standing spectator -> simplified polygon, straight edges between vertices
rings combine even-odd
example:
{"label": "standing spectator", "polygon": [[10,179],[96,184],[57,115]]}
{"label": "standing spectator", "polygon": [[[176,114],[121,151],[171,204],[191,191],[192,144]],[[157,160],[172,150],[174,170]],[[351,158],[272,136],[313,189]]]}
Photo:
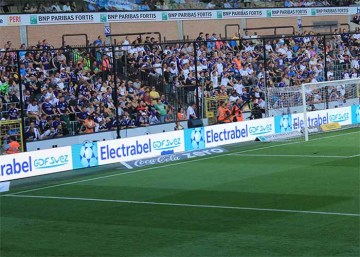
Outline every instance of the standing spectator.
{"label": "standing spectator", "polygon": [[94,119],[95,118],[91,115],[88,115],[86,119],[84,121],[85,133],[93,133],[94,131],[94,129],[96,125]]}
{"label": "standing spectator", "polygon": [[186,116],[187,120],[193,119],[197,119],[196,113],[195,112],[196,108],[196,104],[193,102],[191,102],[187,109],[187,113]]}
{"label": "standing spectator", "polygon": [[105,53],[103,56],[101,69],[102,71],[102,76],[104,82],[108,77],[110,73],[110,62],[108,57]]}
{"label": "standing spectator", "polygon": [[158,112],[160,120],[161,123],[165,123],[165,118],[167,114],[167,105],[164,104],[161,100],[162,99],[158,99],[157,105],[156,103],[155,106],[155,110]]}
{"label": "standing spectator", "polygon": [[158,91],[157,93],[155,86],[152,86],[150,93],[149,92],[151,103],[156,104],[158,100],[160,97],[160,95]]}

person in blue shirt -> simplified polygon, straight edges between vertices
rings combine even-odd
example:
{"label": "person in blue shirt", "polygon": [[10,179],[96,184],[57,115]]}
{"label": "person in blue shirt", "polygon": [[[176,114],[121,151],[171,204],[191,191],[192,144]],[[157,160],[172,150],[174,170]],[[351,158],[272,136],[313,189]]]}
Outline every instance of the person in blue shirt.
{"label": "person in blue shirt", "polygon": [[8,110],[8,119],[11,120],[15,120],[19,118],[19,110],[17,109],[15,104],[11,104],[9,109]]}
{"label": "person in blue shirt", "polygon": [[60,119],[65,122],[68,129],[70,129],[70,122],[69,115],[70,111],[68,107],[68,103],[65,100],[64,96],[61,96],[57,105],[57,111],[60,115]]}
{"label": "person in blue shirt", "polygon": [[42,103],[41,108],[42,113],[46,114],[46,115],[50,116],[55,114],[54,110],[54,106],[50,103],[50,98],[45,98],[45,101]]}

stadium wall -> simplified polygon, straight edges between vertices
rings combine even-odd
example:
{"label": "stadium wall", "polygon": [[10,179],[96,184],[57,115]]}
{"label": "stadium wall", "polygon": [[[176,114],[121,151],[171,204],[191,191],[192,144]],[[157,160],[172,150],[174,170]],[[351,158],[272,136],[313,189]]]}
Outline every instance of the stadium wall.
{"label": "stadium wall", "polygon": [[[0,46],[11,40],[14,48],[23,43],[30,45],[37,44],[38,40],[46,39],[56,47],[62,46],[61,35],[66,34],[87,33],[91,42],[95,40],[97,36],[105,34],[104,25],[110,26],[111,33],[142,32],[149,32],[158,31],[169,40],[180,40],[185,36],[195,39],[200,31],[225,35],[225,24],[239,24],[241,29],[259,27],[266,27],[293,26],[297,31],[299,19],[303,26],[312,25],[316,22],[331,21],[340,24],[348,23],[351,15],[360,12],[360,8],[352,7],[343,8],[321,8],[271,9],[227,10],[177,11],[160,12],[102,13],[55,14],[9,15],[0,15],[0,34],[5,36],[0,37]],[[73,45],[84,44],[76,38],[68,38],[67,43]],[[257,30],[258,35],[273,35],[273,30]],[[277,34],[288,34],[293,31],[279,29]],[[328,28],[314,29],[315,32],[330,32]],[[71,15],[71,19],[67,20],[63,17]],[[231,31],[228,35],[232,36],[235,31]],[[20,31],[20,26],[26,27]],[[312,28],[306,28],[308,32]]]}
{"label": "stadium wall", "polygon": [[[255,140],[258,136],[266,136],[300,130],[304,123],[303,118],[303,114],[285,115],[255,120],[188,129],[181,131],[175,131],[135,137],[96,142],[86,141],[80,144],[76,144],[71,146],[4,156],[0,156],[0,182],[54,173],[64,171],[97,166],[113,163],[120,163],[135,160],[203,149],[224,145]],[[319,126],[322,124],[337,122],[341,125],[360,124],[360,105],[353,105],[348,107],[338,108],[309,112],[308,115],[309,126]]]}

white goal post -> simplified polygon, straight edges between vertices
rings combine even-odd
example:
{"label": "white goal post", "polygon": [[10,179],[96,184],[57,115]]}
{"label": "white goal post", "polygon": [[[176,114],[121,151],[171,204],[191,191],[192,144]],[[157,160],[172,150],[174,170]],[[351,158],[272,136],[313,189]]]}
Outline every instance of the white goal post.
{"label": "white goal post", "polygon": [[354,78],[352,79],[338,80],[313,83],[307,83],[300,85],[281,87],[267,87],[266,92],[267,116],[274,117],[275,134],[277,135],[278,140],[309,140],[309,134],[325,132],[331,129],[338,129],[339,125],[341,129],[350,128],[354,126],[359,126],[360,122],[360,78]]}
{"label": "white goal post", "polygon": [[[359,105],[360,95],[360,78],[355,78],[353,79],[349,79],[328,81],[322,82],[312,83],[308,83],[302,84],[301,88],[302,102],[302,108],[304,124],[303,130],[305,141],[309,141],[309,130],[314,124],[308,124],[308,120],[309,112],[314,111],[333,109],[337,108],[348,107],[354,105]],[[331,120],[326,122],[333,122]]]}

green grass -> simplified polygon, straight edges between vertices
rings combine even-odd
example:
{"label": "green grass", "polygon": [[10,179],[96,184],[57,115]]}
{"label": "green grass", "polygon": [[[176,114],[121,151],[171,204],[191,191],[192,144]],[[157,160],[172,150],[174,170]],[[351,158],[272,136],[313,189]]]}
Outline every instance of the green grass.
{"label": "green grass", "polygon": [[[290,144],[275,143],[232,147],[226,154],[200,158],[169,165],[147,168],[130,173],[114,168],[117,166],[98,168],[92,174],[73,177],[60,174],[44,177],[35,184],[21,183],[10,193],[18,193],[19,197],[1,196],[1,235],[0,256],[5,257],[57,256],[98,257],[113,256],[121,257],[140,256],[203,256],[355,256],[359,256],[360,227],[359,190],[360,133],[358,129],[324,134],[312,141]],[[73,171],[77,174],[85,171]],[[37,196],[32,198],[24,196]]]}

